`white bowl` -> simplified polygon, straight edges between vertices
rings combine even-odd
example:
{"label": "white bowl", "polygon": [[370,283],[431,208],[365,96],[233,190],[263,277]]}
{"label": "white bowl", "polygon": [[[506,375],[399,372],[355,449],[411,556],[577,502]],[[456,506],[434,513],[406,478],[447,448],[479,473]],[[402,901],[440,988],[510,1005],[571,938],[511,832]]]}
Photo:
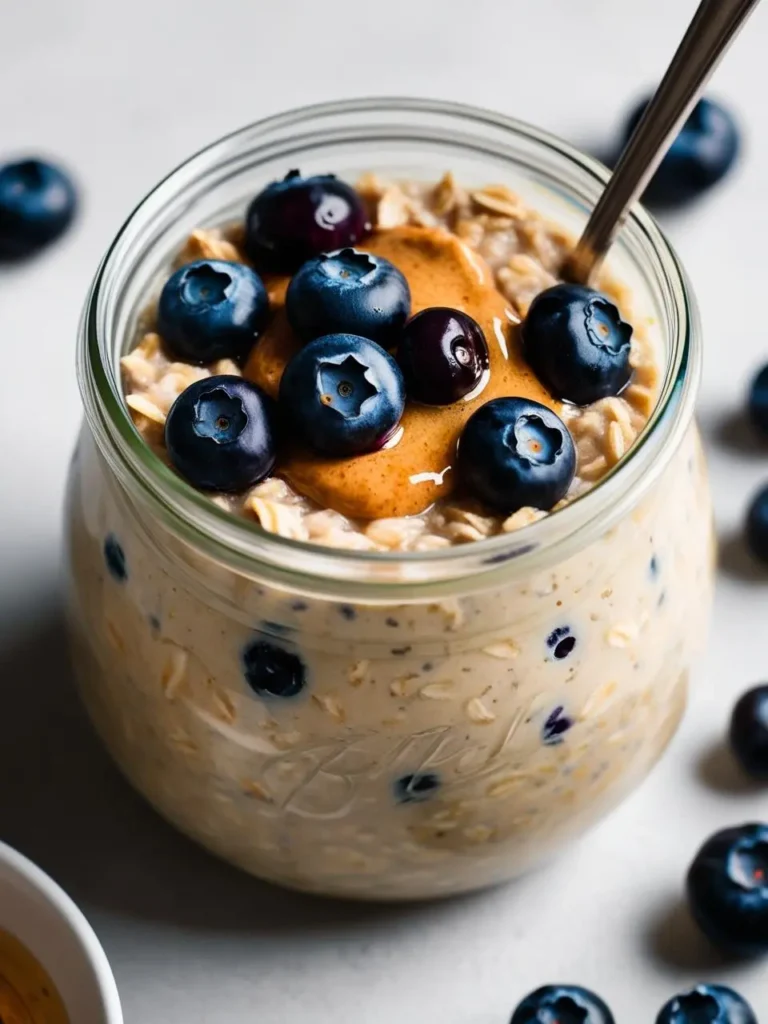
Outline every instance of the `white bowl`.
{"label": "white bowl", "polygon": [[0,841],[0,928],[12,933],[34,956],[46,970],[59,992],[72,1024],[124,1024],[116,983],[105,953],[89,923],[74,902],[51,878],[24,856]]}

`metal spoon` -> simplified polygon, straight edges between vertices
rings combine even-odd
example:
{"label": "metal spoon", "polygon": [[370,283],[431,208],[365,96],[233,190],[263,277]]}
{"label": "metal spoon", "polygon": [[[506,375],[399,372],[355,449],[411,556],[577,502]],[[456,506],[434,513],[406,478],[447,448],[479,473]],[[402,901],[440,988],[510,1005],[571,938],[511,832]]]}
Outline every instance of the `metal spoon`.
{"label": "metal spoon", "polygon": [[663,79],[618,161],[613,174],[592,213],[584,231],[569,261],[568,277],[585,285],[601,263],[634,202],[641,196],[658,166],[693,108],[716,66],[759,0],[702,0],[690,25]]}

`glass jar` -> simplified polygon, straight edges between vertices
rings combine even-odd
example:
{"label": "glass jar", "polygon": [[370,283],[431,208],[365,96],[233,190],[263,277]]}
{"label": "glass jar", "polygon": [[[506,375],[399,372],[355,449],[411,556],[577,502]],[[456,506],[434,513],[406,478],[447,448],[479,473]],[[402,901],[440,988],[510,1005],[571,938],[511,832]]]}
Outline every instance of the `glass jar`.
{"label": "glass jar", "polygon": [[[391,176],[436,179],[448,168],[466,185],[504,182],[564,226],[578,231],[605,182],[606,170],[560,141],[518,122],[485,111],[426,101],[363,100],[297,110],[253,125],[212,145],[171,174],[143,201],[118,234],[96,276],[82,319],[79,372],[87,419],[72,466],[67,506],[69,607],[76,671],[91,718],[124,773],[164,816],[210,850],[262,878],[314,892],[358,898],[419,898],[460,892],[508,879],[549,856],[611,809],[642,779],[663,751],[683,712],[690,661],[704,635],[711,594],[713,540],[706,474],[692,416],[701,358],[695,307],[683,271],[656,225],[641,208],[634,211],[610,256],[609,267],[629,287],[658,334],[664,377],[658,406],[631,452],[597,486],[569,506],[513,534],[422,554],[385,554],[335,550],[281,538],[229,514],[181,480],[156,457],[135,430],[120,394],[119,358],[131,344],[140,312],[190,230],[240,216],[249,196],[296,165],[306,174],[333,171],[351,180],[368,169]],[[290,696],[254,689],[254,668],[276,666],[295,674]]]}

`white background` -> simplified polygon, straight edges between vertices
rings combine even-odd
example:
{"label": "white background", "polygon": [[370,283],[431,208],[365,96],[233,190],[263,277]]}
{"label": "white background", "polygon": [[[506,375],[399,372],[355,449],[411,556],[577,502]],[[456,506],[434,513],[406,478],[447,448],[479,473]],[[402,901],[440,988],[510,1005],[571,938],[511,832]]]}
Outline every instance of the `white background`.
{"label": "white background", "polygon": [[679,903],[686,863],[705,836],[720,826],[768,816],[768,793],[743,786],[718,748],[734,695],[768,673],[768,576],[755,572],[735,539],[749,493],[768,475],[768,449],[758,450],[739,420],[748,375],[768,356],[768,123],[766,119],[768,9],[758,10],[712,86],[738,113],[748,142],[741,166],[722,188],[684,215],[665,223],[689,270],[701,303],[707,355],[699,412],[710,456],[723,558],[711,646],[695,677],[691,709],[668,757],[637,796],[556,864],[519,884],[473,898],[434,906],[377,909],[329,904],[271,890],[217,863],[174,834],[123,785],[89,733],[72,690],[61,631],[57,585],[62,487],[80,413],[73,368],[77,316],[98,260],[125,215],[158,177],[207,141],[248,121],[293,105],[360,94],[410,94],[467,101],[536,122],[587,148],[601,149],[614,138],[626,108],[660,74],[694,8],[693,0],[356,0],[227,0],[130,0],[0,0],[0,157],[40,151],[60,158],[73,168],[84,193],[82,216],[69,238],[32,264],[0,272],[0,836],[32,856],[70,891],[92,919],[114,966],[129,1024],[224,1024],[254,1020],[262,1024],[503,1024],[521,995],[545,981],[579,981],[603,993],[622,1024],[652,1021],[664,998],[696,979],[724,980],[743,990],[768,1021],[768,969],[721,962],[697,937]]}

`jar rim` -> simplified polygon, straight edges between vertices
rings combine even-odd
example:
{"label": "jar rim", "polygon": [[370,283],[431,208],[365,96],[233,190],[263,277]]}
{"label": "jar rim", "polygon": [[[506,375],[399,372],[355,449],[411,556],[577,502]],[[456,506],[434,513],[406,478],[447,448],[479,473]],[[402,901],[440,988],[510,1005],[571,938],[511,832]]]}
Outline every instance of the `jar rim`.
{"label": "jar rim", "polygon": [[[87,420],[103,455],[125,486],[139,494],[172,531],[195,547],[247,574],[262,573],[295,588],[299,580],[325,581],[328,590],[356,583],[358,595],[383,583],[390,596],[431,586],[438,592],[449,593],[451,581],[481,575],[485,585],[532,569],[554,550],[561,557],[603,532],[637,501],[639,492],[653,481],[667,462],[659,457],[660,449],[673,449],[691,420],[701,361],[696,307],[683,269],[675,253],[649,213],[639,204],[630,212],[625,227],[639,233],[659,267],[676,313],[665,377],[655,409],[627,454],[597,483],[565,507],[511,533],[428,552],[375,552],[327,547],[270,533],[256,523],[222,509],[168,468],[138,433],[122,396],[118,372],[106,353],[105,292],[115,283],[128,239],[201,174],[225,160],[239,144],[258,136],[264,146],[275,144],[272,136],[325,119],[342,119],[348,115],[440,118],[457,128],[484,128],[501,134],[507,144],[524,141],[559,159],[591,189],[601,191],[610,175],[609,169],[552,134],[493,111],[451,102],[403,97],[373,97],[304,106],[254,122],[211,143],[175,168],[141,200],[121,227],[98,268],[86,301],[80,326],[78,374]],[[452,143],[455,137],[446,126],[441,137]],[[494,156],[505,156],[497,146]]]}

